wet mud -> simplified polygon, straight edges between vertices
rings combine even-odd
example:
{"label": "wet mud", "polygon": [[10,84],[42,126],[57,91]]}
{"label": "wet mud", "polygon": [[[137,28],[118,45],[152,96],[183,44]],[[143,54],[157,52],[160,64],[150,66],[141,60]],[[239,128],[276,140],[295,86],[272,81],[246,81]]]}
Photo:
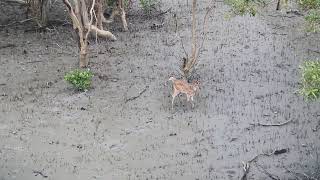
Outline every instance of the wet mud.
{"label": "wet mud", "polygon": [[[176,98],[173,111],[171,107],[171,98],[172,86],[167,80],[172,75],[179,77],[179,70],[184,52],[180,42],[180,36],[187,51],[190,52],[191,24],[191,1],[161,1],[159,8],[163,11],[172,8],[169,12],[163,13],[156,11],[149,17],[136,7],[128,11],[129,32],[122,32],[120,20],[108,27],[118,37],[118,41],[112,42],[101,39],[90,41],[90,68],[94,73],[93,88],[86,92],[76,92],[63,79],[64,74],[78,66],[78,50],[71,25],[62,23],[54,24],[44,31],[37,30],[32,22],[27,22],[0,28],[0,180],[17,179],[21,180],[34,179],[120,179],[240,179],[244,174],[242,162],[247,162],[259,154],[277,152],[270,156],[261,156],[251,164],[247,179],[271,179],[270,175],[279,179],[295,179],[320,178],[320,102],[307,102],[298,94],[300,73],[299,66],[302,61],[319,57],[319,34],[309,34],[304,31],[303,17],[295,14],[289,16],[274,10],[275,5],[270,5],[260,14],[255,17],[249,16],[226,18],[230,8],[222,2],[216,2],[208,22],[208,35],[195,72],[193,76],[201,81],[201,90],[195,98],[194,109],[183,95]],[[0,2],[0,25],[25,19],[23,8]],[[57,10],[53,7],[51,20],[56,22],[68,19],[64,9]],[[200,32],[207,1],[199,1],[198,26]],[[262,126],[261,124],[279,124],[289,122],[280,126]]]}

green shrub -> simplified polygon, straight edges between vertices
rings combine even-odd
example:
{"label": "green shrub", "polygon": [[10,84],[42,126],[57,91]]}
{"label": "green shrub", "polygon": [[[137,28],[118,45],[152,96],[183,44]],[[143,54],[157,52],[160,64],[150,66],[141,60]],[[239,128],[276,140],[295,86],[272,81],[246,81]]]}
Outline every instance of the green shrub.
{"label": "green shrub", "polygon": [[105,1],[107,5],[108,6],[112,7],[114,4],[115,2],[116,4],[116,0],[105,0]]}
{"label": "green shrub", "polygon": [[300,91],[301,94],[308,99],[316,99],[320,97],[320,61],[307,61],[301,66],[302,72],[302,87]]}
{"label": "green shrub", "polygon": [[84,91],[90,88],[91,84],[91,82],[93,75],[89,70],[77,70],[79,69],[72,71],[68,73],[64,76],[65,81],[69,82],[70,84],[74,86],[77,90]]}
{"label": "green shrub", "polygon": [[320,0],[300,0],[300,5],[304,8],[309,9],[313,9],[320,8]]}
{"label": "green shrub", "polygon": [[320,10],[316,10],[314,9],[309,12],[309,14],[305,17],[305,21],[306,20],[308,24],[307,27],[307,31],[312,32],[316,32],[320,31]]}
{"label": "green shrub", "polygon": [[[116,4],[114,3],[117,3],[118,0],[105,0],[105,1],[107,5],[107,6],[112,7]],[[124,0],[124,6],[125,8],[129,8],[129,4],[131,4],[128,2],[132,0]]]}
{"label": "green shrub", "polygon": [[141,6],[145,13],[147,13],[147,14],[151,12],[152,8],[154,8],[155,4],[156,6],[157,0],[139,0]]}
{"label": "green shrub", "polygon": [[253,16],[257,15],[256,14],[256,3],[254,1],[246,0],[226,0],[226,3],[230,5],[232,8],[233,13],[237,15],[244,15],[248,13]]}

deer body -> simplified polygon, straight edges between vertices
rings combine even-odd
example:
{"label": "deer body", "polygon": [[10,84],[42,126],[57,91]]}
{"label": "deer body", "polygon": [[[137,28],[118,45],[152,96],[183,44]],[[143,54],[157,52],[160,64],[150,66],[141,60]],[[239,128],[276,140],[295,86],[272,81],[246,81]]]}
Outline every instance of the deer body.
{"label": "deer body", "polygon": [[[192,102],[193,100],[193,98],[198,90],[199,90],[199,82],[197,81],[193,81],[192,83],[188,83],[186,80],[182,80],[174,78],[175,77],[170,77],[169,80],[173,82],[173,86],[172,103],[172,109],[173,107],[175,97],[181,93],[186,94],[188,103],[190,100],[190,98]],[[192,107],[194,107],[193,101],[192,103]]]}

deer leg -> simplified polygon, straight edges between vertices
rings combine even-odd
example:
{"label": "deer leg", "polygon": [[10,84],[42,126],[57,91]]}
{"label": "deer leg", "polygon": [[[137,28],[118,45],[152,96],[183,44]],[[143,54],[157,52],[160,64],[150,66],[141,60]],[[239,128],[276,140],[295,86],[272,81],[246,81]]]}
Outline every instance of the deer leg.
{"label": "deer leg", "polygon": [[189,103],[190,99],[190,95],[187,94],[187,100]]}
{"label": "deer leg", "polygon": [[173,108],[174,100],[175,98],[179,93],[174,87],[174,91],[172,95],[172,110]]}
{"label": "deer leg", "polygon": [[192,103],[191,101],[192,105],[192,108],[194,108],[194,100],[192,95],[191,98]]}

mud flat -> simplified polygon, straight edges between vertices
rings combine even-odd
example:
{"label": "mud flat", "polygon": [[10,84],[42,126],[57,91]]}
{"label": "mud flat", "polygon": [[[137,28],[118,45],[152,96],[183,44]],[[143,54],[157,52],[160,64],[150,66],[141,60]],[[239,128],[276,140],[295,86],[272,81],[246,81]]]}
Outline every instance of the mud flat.
{"label": "mud flat", "polygon": [[[95,74],[93,81],[93,89],[83,93],[76,92],[62,79],[65,73],[77,67],[77,49],[70,25],[57,25],[46,31],[32,31],[32,23],[23,23],[0,28],[0,180],[69,179],[176,179],[240,179],[243,174],[242,161],[246,162],[259,154],[285,149],[285,153],[269,156],[261,156],[251,166],[247,179],[271,179],[270,174],[273,178],[284,179],[307,179],[307,176],[320,179],[320,102],[305,102],[297,93],[299,86],[299,65],[302,61],[319,57],[319,34],[306,34],[304,30],[303,17],[292,15],[283,17],[271,7],[255,17],[246,16],[226,19],[225,15],[229,9],[223,2],[216,2],[216,7],[209,19],[208,36],[195,76],[203,82],[200,93],[195,99],[195,108],[186,102],[186,96],[177,97],[175,107],[171,111],[171,84],[165,82],[173,74],[178,75],[180,60],[184,54],[175,30],[175,22],[172,11],[177,14],[178,30],[188,50],[190,46],[190,1],[163,1],[160,9],[165,10],[172,8],[171,12],[146,18],[140,10],[132,9],[128,18],[130,32],[121,32],[121,24],[112,24],[110,28],[119,39],[115,42],[101,41],[97,44],[91,40],[90,68]],[[24,20],[23,11],[17,6],[10,6],[0,1],[0,24]],[[67,17],[63,10],[58,11],[52,8],[52,20],[63,20]],[[198,17],[204,17],[206,1],[200,1]],[[279,124],[291,121],[281,126],[261,126],[261,124]],[[155,30],[152,24],[164,24]]]}

